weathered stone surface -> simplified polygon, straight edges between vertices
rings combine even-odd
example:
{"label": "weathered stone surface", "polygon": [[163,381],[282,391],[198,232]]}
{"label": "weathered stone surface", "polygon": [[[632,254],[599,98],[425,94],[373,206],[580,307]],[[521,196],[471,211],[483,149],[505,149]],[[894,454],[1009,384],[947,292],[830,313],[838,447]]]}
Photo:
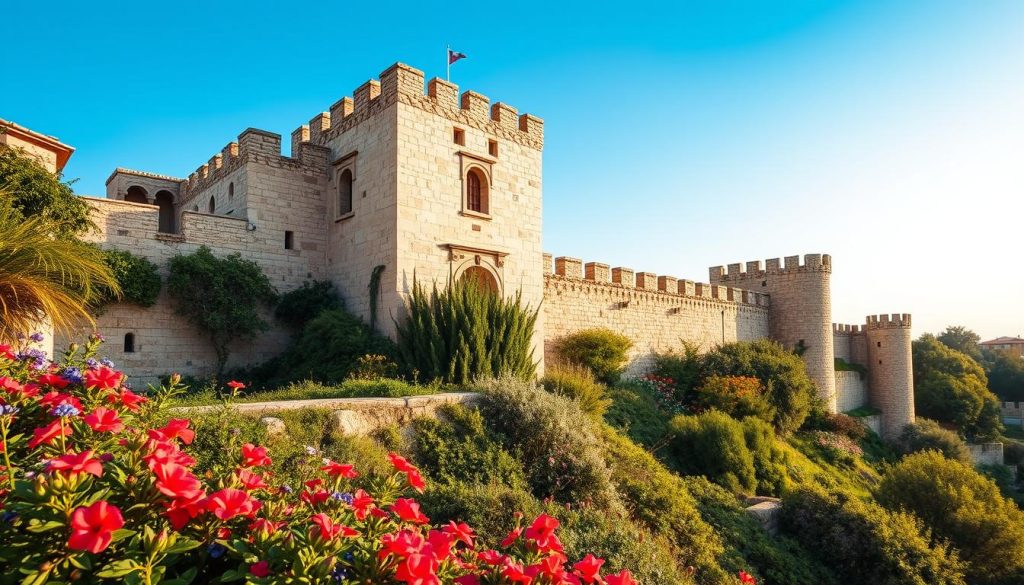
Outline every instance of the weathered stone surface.
{"label": "weathered stone surface", "polygon": [[286,433],[286,429],[284,421],[275,417],[265,416],[260,418],[260,423],[263,424],[268,434],[271,436],[281,435]]}
{"label": "weathered stone surface", "polygon": [[782,508],[781,500],[773,498],[766,498],[765,501],[750,506],[745,509],[746,513],[757,519],[768,533],[773,536],[778,535],[779,523],[779,518]]}
{"label": "weathered stone surface", "polygon": [[375,421],[370,419],[362,412],[351,410],[338,410],[333,413],[331,418],[333,430],[341,433],[345,435],[356,436],[360,436],[368,434],[376,428]]}

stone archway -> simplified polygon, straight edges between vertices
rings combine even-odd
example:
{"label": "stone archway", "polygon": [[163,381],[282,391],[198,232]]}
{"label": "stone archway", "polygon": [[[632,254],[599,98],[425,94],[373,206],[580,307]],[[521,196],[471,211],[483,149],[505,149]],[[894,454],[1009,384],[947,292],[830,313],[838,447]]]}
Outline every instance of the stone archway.
{"label": "stone archway", "polygon": [[128,202],[147,204],[149,203],[148,198],[148,192],[142,187],[136,185],[128,188],[124,200]]}
{"label": "stone archway", "polygon": [[488,270],[480,266],[470,266],[464,270],[460,277],[460,282],[473,282],[485,290],[498,294],[500,294],[500,290],[498,282],[494,275]]}
{"label": "stone archway", "polygon": [[173,194],[166,190],[162,190],[156,193],[155,202],[159,209],[159,224],[158,231],[164,233],[176,233],[177,229],[174,211],[174,201]]}

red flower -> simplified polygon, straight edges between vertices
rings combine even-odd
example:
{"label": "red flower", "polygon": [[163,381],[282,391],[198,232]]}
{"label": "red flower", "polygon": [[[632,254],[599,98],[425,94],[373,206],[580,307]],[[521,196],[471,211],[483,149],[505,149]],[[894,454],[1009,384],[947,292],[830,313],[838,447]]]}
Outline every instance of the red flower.
{"label": "red flower", "polygon": [[244,383],[232,380],[225,385],[236,391],[241,390],[246,388],[246,385]]}
{"label": "red flower", "polygon": [[36,382],[43,386],[48,386],[56,389],[61,390],[68,386],[70,383],[61,376],[51,373],[40,375]]}
{"label": "red flower", "polygon": [[15,355],[12,351],[12,347],[8,344],[0,344],[0,357],[4,358],[8,360],[15,360]]}
{"label": "red flower", "polygon": [[331,540],[340,534],[343,537],[354,537],[360,535],[357,531],[347,526],[340,524],[335,524],[330,517],[323,513],[319,513],[311,516],[311,522],[319,528],[320,537],[325,540]]}
{"label": "red flower", "polygon": [[238,469],[235,473],[238,478],[247,490],[251,490],[267,488],[268,486],[263,475],[244,469]]}
{"label": "red flower", "polygon": [[237,489],[227,488],[214,493],[206,498],[206,509],[222,520],[227,520],[239,516],[245,516],[252,517],[260,506],[260,502],[252,498],[245,492]]}
{"label": "red flower", "polygon": [[500,553],[492,549],[478,553],[477,558],[486,564],[493,565],[499,565],[503,563],[506,557]]}
{"label": "red flower", "polygon": [[242,467],[249,467],[269,466],[272,462],[270,457],[268,456],[266,448],[261,446],[256,446],[250,443],[242,445],[241,452],[243,459]]}
{"label": "red flower", "polygon": [[449,535],[456,540],[465,543],[469,548],[473,547],[474,532],[470,526],[465,523],[455,523],[454,521],[450,521],[447,525],[442,528],[443,532]]}
{"label": "red flower", "polygon": [[444,561],[448,559],[452,556],[451,551],[453,541],[451,536],[441,531],[435,530],[430,530],[427,537],[428,545],[427,550],[432,553],[434,558],[439,561]]}
{"label": "red flower", "polygon": [[605,561],[591,554],[587,554],[584,558],[573,566],[579,576],[584,582],[588,584],[601,581],[600,570]]}
{"label": "red flower", "polygon": [[191,501],[200,497],[203,493],[202,484],[186,467],[174,464],[157,466],[154,470],[157,480],[154,485],[160,492],[175,499]]}
{"label": "red flower", "polygon": [[561,544],[558,538],[554,534],[555,530],[559,527],[559,520],[545,514],[540,514],[525,532],[525,537],[529,540],[533,540],[541,552],[546,552],[555,551],[560,553],[564,552]]}
{"label": "red flower", "polygon": [[263,533],[267,536],[274,534],[277,530],[286,524],[284,521],[274,522],[264,518],[259,518],[250,523],[249,528],[250,532],[259,533]]}
{"label": "red flower", "polygon": [[146,397],[137,394],[126,388],[122,388],[120,393],[112,393],[107,395],[106,400],[113,404],[119,403],[129,410],[134,412],[139,410],[139,405],[148,401]]}
{"label": "red flower", "polygon": [[159,466],[176,465],[190,467],[195,464],[195,460],[191,457],[179,449],[176,444],[165,441],[161,438],[156,440],[151,441],[152,451],[143,458],[146,462],[151,471],[155,471]]}
{"label": "red flower", "polygon": [[249,572],[256,577],[260,578],[268,576],[270,573],[269,563],[266,561],[260,561],[249,566]]}
{"label": "red flower", "polygon": [[329,499],[330,493],[325,490],[319,490],[315,492],[307,491],[303,490],[300,495],[300,500],[312,506],[324,503]]}
{"label": "red flower", "polygon": [[80,411],[85,410],[79,399],[69,394],[60,393],[56,391],[51,391],[39,398],[39,403],[49,409],[51,409],[61,404],[69,404]]}
{"label": "red flower", "polygon": [[395,453],[389,453],[388,457],[396,471],[406,474],[409,485],[422,494],[425,484],[417,467],[408,462],[405,458]]}
{"label": "red flower", "polygon": [[99,368],[87,370],[85,374],[85,384],[87,388],[99,388],[103,390],[110,390],[117,389],[121,382],[123,374],[105,366]]}
{"label": "red flower", "polygon": [[102,407],[97,407],[93,412],[83,417],[87,425],[97,432],[106,432],[117,433],[121,431],[124,427],[116,411]]}
{"label": "red flower", "polygon": [[194,500],[175,499],[167,507],[165,514],[174,529],[180,531],[193,518],[205,512],[205,502],[206,502],[201,491],[200,495]]}
{"label": "red flower", "polygon": [[361,521],[365,519],[367,513],[374,504],[373,498],[366,493],[363,489],[357,489],[354,494],[351,505],[354,510],[357,520]]}
{"label": "red flower", "polygon": [[354,470],[354,466],[350,464],[342,464],[329,460],[320,470],[327,472],[328,475],[334,477],[342,477],[352,479],[360,475]]}
{"label": "red flower", "polygon": [[61,471],[71,475],[82,473],[89,473],[97,477],[101,477],[103,472],[101,461],[93,457],[93,451],[89,450],[78,454],[67,454],[56,458],[49,461],[47,465],[49,470]]}
{"label": "red flower", "polygon": [[628,570],[624,569],[616,575],[609,575],[605,577],[605,585],[637,585],[637,582],[632,577],[631,573]]}
{"label": "red flower", "polygon": [[480,581],[478,576],[473,575],[466,575],[461,577],[455,578],[453,582],[457,585],[480,585]]}
{"label": "red flower", "polygon": [[158,437],[168,441],[178,438],[186,445],[190,444],[194,440],[195,432],[188,428],[190,421],[187,419],[171,419],[163,428],[150,431],[150,436],[154,438]]}
{"label": "red flower", "polygon": [[72,513],[71,520],[72,532],[67,544],[68,549],[98,553],[106,549],[112,541],[112,533],[124,526],[124,521],[119,509],[106,501],[100,500],[87,507],[79,507]]}
{"label": "red flower", "polygon": [[401,563],[395,573],[394,579],[404,582],[410,585],[438,585],[442,584],[436,574],[438,563],[432,556],[421,554],[412,554]]}
{"label": "red flower", "polygon": [[740,570],[738,574],[739,579],[743,585],[756,585],[756,581],[754,577],[744,571]]}
{"label": "red flower", "polygon": [[514,583],[523,583],[524,585],[528,585],[532,582],[532,578],[526,574],[522,564],[518,564],[507,560],[501,574],[506,578]]}
{"label": "red flower", "polygon": [[380,539],[383,548],[378,552],[378,559],[384,559],[390,554],[402,559],[406,558],[423,550],[425,543],[424,539],[418,534],[410,530],[402,530],[396,533],[388,534],[383,535]]}
{"label": "red flower", "polygon": [[402,521],[423,524],[430,521],[420,510],[419,504],[413,500],[408,498],[398,498],[395,502],[389,509],[398,516]]}
{"label": "red flower", "polygon": [[62,419],[54,419],[52,422],[44,427],[37,428],[33,430],[33,437],[28,444],[29,448],[34,448],[40,444],[49,445],[60,436],[68,436],[73,434],[69,425],[62,425]]}
{"label": "red flower", "polygon": [[510,531],[506,537],[500,544],[501,547],[506,548],[513,544],[522,534],[523,530],[522,526]]}

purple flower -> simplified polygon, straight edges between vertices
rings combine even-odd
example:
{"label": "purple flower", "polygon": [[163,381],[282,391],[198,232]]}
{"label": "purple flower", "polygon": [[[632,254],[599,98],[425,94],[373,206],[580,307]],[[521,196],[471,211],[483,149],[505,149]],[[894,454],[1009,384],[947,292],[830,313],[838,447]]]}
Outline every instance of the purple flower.
{"label": "purple flower", "polygon": [[54,416],[63,417],[71,417],[79,415],[81,411],[72,405],[67,403],[62,403],[52,409],[50,413]]}
{"label": "purple flower", "polygon": [[44,335],[41,333],[37,332],[30,335],[29,339],[37,343],[42,342],[44,339]]}
{"label": "purple flower", "polygon": [[67,367],[61,372],[61,376],[71,384],[80,384],[84,383],[84,378],[80,370],[75,367]]}
{"label": "purple flower", "polygon": [[114,362],[106,358],[104,358],[100,360],[100,364],[109,368],[114,368]]}
{"label": "purple flower", "polygon": [[221,557],[225,553],[227,549],[222,545],[218,543],[214,542],[207,546],[207,550],[210,555],[210,557],[216,559]]}
{"label": "purple flower", "polygon": [[19,410],[19,408],[6,404],[0,404],[0,415],[11,415],[16,414]]}
{"label": "purple flower", "polygon": [[94,369],[98,368],[99,364],[99,362],[93,358],[88,358],[85,362],[88,368],[93,369]]}

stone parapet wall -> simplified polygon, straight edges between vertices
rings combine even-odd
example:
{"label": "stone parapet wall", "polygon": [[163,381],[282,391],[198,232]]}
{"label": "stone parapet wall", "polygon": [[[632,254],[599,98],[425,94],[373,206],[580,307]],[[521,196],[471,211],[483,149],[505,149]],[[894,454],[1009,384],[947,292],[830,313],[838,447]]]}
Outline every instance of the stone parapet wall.
{"label": "stone parapet wall", "polygon": [[[698,287],[690,281],[678,281],[675,291],[656,289],[664,280],[654,280],[655,285],[646,285],[652,280],[650,276],[643,276],[644,286],[638,287],[634,281],[608,282],[603,280],[604,269],[587,273],[599,275],[586,280],[577,269],[579,261],[562,257],[558,274],[547,273],[544,277],[544,302],[542,309],[545,326],[544,344],[546,359],[555,359],[554,348],[558,340],[568,334],[589,328],[605,327],[625,335],[633,341],[627,373],[635,376],[651,370],[655,353],[680,348],[683,341],[695,343],[705,351],[719,344],[735,341],[750,341],[768,337],[768,297],[745,295],[740,290],[702,285]],[[691,282],[692,288],[684,288],[683,282]],[[617,269],[621,276],[629,269]]]}
{"label": "stone parapet wall", "polygon": [[853,371],[835,371],[836,380],[837,406],[838,412],[848,412],[869,404],[867,383],[859,372]]}
{"label": "stone parapet wall", "polygon": [[974,444],[967,444],[972,461],[976,465],[1002,465],[1004,462],[1004,448],[1003,443],[997,442],[992,443]]}

